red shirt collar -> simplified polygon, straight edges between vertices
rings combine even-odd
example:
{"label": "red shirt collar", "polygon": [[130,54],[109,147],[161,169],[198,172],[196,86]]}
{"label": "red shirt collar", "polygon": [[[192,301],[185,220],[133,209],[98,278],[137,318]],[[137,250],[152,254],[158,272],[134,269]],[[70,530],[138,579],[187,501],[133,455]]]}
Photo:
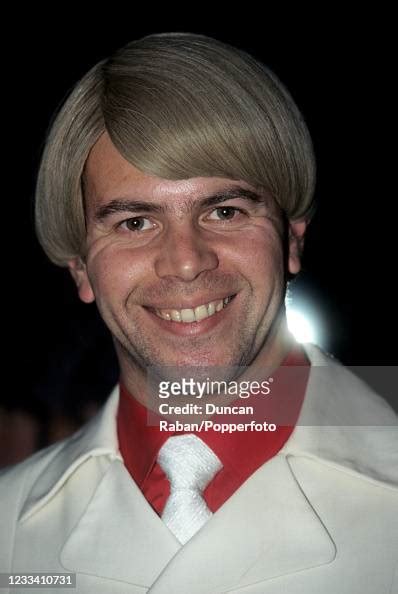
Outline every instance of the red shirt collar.
{"label": "red shirt collar", "polygon": [[[221,433],[212,430],[204,432],[196,433],[219,457],[223,465],[224,473],[228,472],[239,485],[265,462],[277,453],[288,439],[296,423],[304,397],[309,371],[309,363],[301,346],[296,345],[287,356],[277,371],[273,374],[275,379],[271,409],[266,401],[264,412],[271,423],[275,415],[281,420],[276,432],[248,432]],[[165,441],[175,433],[160,430],[158,426],[147,426],[147,409],[130,394],[121,383],[119,404],[117,416],[117,429],[121,454],[128,470],[141,489],[156,462],[159,450]],[[286,381],[279,382],[284,367],[294,367],[294,385],[292,386],[292,376]],[[245,399],[240,405],[248,405]],[[234,422],[242,422],[235,418]],[[288,417],[284,414],[288,410]]]}

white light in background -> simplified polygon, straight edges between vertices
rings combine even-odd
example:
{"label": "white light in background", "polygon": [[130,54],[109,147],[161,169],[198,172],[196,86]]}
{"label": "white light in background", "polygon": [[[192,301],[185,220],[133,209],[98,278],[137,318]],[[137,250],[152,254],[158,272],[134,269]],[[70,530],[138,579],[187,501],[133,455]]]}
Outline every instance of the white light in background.
{"label": "white light in background", "polygon": [[296,340],[301,343],[306,343],[308,342],[318,344],[318,339],[314,323],[309,318],[309,317],[297,309],[291,306],[290,307],[287,302],[286,309],[287,323],[289,330]]}

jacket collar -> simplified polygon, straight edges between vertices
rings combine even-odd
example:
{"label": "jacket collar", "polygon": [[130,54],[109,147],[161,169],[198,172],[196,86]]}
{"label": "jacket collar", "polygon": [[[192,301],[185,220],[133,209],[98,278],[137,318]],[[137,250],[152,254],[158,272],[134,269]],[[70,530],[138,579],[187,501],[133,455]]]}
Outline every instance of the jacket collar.
{"label": "jacket collar", "polygon": [[396,414],[386,402],[369,388],[366,384],[338,362],[315,346],[308,344],[304,347],[311,364],[311,370],[302,410],[292,435],[280,453],[289,456],[302,456],[319,460],[326,463],[391,487],[398,488],[398,462],[397,431],[398,419]]}
{"label": "jacket collar", "polygon": [[[287,456],[303,456],[319,460],[392,486],[398,487],[398,456],[396,444],[397,416],[387,404],[349,371],[313,345],[305,345],[305,351],[311,363],[311,369],[305,399],[295,430],[280,453]],[[26,519],[43,506],[54,496],[73,472],[90,457],[106,456],[111,460],[122,460],[118,446],[116,427],[116,416],[119,394],[116,386],[103,409],[85,426],[72,437],[52,447],[54,452],[35,482],[21,512],[20,519]]]}
{"label": "jacket collar", "polygon": [[[59,490],[76,469],[90,457],[106,456],[110,460],[117,459],[122,460],[118,446],[116,423],[116,417],[119,395],[118,387],[115,387],[105,405],[88,423],[72,436],[49,448],[53,454],[37,478],[21,511],[20,519],[25,520],[45,505]],[[40,454],[46,456],[47,449]]]}

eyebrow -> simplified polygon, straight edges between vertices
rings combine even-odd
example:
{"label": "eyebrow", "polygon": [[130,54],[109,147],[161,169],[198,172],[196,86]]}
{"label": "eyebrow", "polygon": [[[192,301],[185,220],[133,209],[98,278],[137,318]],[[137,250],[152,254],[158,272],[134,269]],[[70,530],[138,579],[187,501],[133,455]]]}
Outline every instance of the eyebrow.
{"label": "eyebrow", "polygon": [[[108,217],[114,214],[122,212],[131,212],[136,214],[143,213],[163,213],[171,210],[169,204],[161,205],[147,201],[120,198],[112,200],[108,203],[99,207],[95,212],[94,218],[97,223],[103,222]],[[209,196],[205,196],[199,200],[190,200],[185,207],[188,211],[196,207],[206,208],[220,204],[228,200],[236,198],[242,198],[254,204],[267,204],[269,199],[267,195],[235,185],[234,187],[219,191]]]}

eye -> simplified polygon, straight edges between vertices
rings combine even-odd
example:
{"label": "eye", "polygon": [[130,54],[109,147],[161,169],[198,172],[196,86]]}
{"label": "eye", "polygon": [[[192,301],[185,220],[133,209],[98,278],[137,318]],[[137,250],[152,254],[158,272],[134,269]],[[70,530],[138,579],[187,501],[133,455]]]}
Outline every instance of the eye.
{"label": "eye", "polygon": [[224,221],[231,220],[236,217],[237,214],[241,213],[241,210],[235,207],[229,206],[223,206],[215,209],[211,212],[208,218],[212,220],[219,220]]}
{"label": "eye", "polygon": [[120,227],[128,230],[129,231],[145,231],[153,228],[154,224],[146,217],[133,217],[122,221],[119,225]]}

